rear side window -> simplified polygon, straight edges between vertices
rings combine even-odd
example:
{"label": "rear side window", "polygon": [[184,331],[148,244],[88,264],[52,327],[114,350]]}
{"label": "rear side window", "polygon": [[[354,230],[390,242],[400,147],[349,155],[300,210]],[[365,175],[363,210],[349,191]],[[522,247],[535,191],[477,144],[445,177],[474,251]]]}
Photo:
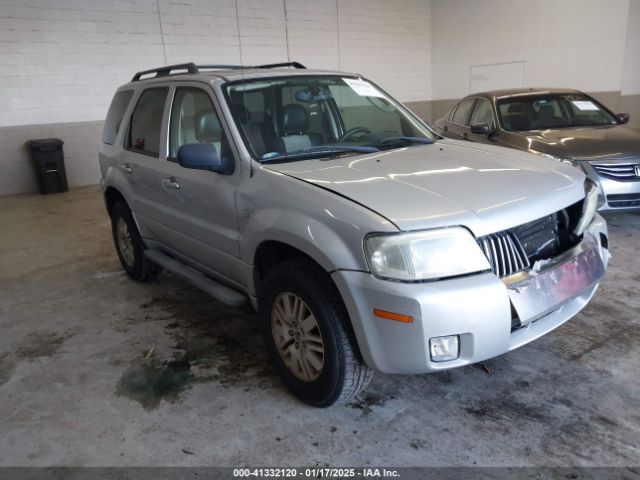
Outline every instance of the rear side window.
{"label": "rear side window", "polygon": [[133,90],[127,90],[116,93],[110,105],[105,122],[102,141],[106,144],[112,145],[114,142],[121,125],[124,114],[128,106],[133,94]]}
{"label": "rear side window", "polygon": [[448,113],[446,119],[449,121],[453,121],[453,117],[456,110],[458,106],[457,102],[451,109]]}
{"label": "rear side window", "polygon": [[162,88],[151,88],[144,91],[141,95],[132,114],[129,132],[128,145],[129,149],[150,155],[158,156],[159,152],[162,118],[166,99],[168,92],[168,88],[164,87]]}
{"label": "rear side window", "polygon": [[475,99],[476,98],[466,98],[461,101],[455,113],[453,118],[453,122],[459,124],[463,125],[467,125]]}

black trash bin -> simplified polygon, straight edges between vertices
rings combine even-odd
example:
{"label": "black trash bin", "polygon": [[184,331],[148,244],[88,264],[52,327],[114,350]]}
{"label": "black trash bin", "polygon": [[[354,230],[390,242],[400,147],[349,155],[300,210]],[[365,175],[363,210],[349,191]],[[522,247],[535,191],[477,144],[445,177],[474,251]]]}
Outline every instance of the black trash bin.
{"label": "black trash bin", "polygon": [[47,139],[37,139],[28,141],[27,144],[30,150],[32,162],[33,162],[41,194],[59,193],[68,191],[68,186],[64,162],[63,145],[64,141],[54,138]]}

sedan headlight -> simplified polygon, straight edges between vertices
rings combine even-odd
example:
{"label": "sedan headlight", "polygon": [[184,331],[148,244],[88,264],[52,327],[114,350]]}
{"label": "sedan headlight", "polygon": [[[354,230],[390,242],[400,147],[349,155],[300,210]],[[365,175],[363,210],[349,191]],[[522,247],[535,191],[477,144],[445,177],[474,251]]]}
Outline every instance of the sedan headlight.
{"label": "sedan headlight", "polygon": [[372,273],[381,278],[405,281],[417,281],[449,277],[489,270],[491,266],[470,232],[461,227],[439,229],[395,234],[373,234],[368,236],[365,241],[366,256]]}
{"label": "sedan headlight", "polygon": [[574,231],[575,234],[579,236],[583,234],[586,229],[594,219],[599,202],[598,199],[598,190],[597,186],[594,182],[587,178],[585,181],[585,197],[581,217]]}

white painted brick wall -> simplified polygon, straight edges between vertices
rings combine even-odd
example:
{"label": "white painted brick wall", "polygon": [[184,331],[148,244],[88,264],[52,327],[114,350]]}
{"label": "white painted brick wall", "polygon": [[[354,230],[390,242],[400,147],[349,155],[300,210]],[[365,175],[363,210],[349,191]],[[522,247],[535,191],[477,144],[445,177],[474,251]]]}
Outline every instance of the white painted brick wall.
{"label": "white painted brick wall", "polygon": [[430,0],[262,0],[159,0],[159,4],[154,0],[0,0],[0,126],[7,126],[102,120],[115,88],[129,79],[135,71],[164,64],[179,62],[236,63],[242,61],[247,64],[283,61],[288,56],[314,67],[353,70],[374,78],[402,100],[427,100],[430,96]]}
{"label": "white painted brick wall", "polygon": [[429,100],[431,89],[429,66],[431,61],[431,0],[0,0],[0,144],[3,154],[0,158],[0,195],[36,190],[35,180],[24,144],[29,138],[60,137],[65,141],[65,157],[69,182],[73,186],[96,183],[99,175],[96,152],[103,119],[115,89],[128,81],[136,71],[166,64],[187,62],[254,64],[297,60],[313,68],[339,69],[359,72],[375,81],[403,101]]}
{"label": "white painted brick wall", "polygon": [[[432,34],[433,54],[432,59],[433,99],[459,98],[470,93],[470,66],[520,61],[526,61],[524,87],[566,87],[589,91],[620,91],[623,71],[629,0],[538,0],[534,2],[522,0],[433,0],[432,12],[437,21],[433,25]],[[634,26],[636,33],[640,27],[637,22]],[[637,4],[640,0],[630,0]]]}
{"label": "white painted brick wall", "polygon": [[377,82],[386,90],[403,101],[429,100],[431,96],[430,74],[431,52],[430,46],[431,28],[430,3],[418,0],[398,0],[391,2],[384,0],[342,0],[338,11],[340,32],[340,53],[341,69],[357,71]]}

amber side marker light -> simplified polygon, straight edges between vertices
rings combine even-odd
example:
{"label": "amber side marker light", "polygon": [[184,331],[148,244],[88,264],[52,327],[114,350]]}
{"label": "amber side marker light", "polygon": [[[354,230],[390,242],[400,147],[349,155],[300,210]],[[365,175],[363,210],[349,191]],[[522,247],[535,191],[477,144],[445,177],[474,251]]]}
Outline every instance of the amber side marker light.
{"label": "amber side marker light", "polygon": [[404,323],[413,323],[413,317],[409,315],[401,314],[387,311],[379,309],[373,309],[373,315],[388,320],[398,321]]}

